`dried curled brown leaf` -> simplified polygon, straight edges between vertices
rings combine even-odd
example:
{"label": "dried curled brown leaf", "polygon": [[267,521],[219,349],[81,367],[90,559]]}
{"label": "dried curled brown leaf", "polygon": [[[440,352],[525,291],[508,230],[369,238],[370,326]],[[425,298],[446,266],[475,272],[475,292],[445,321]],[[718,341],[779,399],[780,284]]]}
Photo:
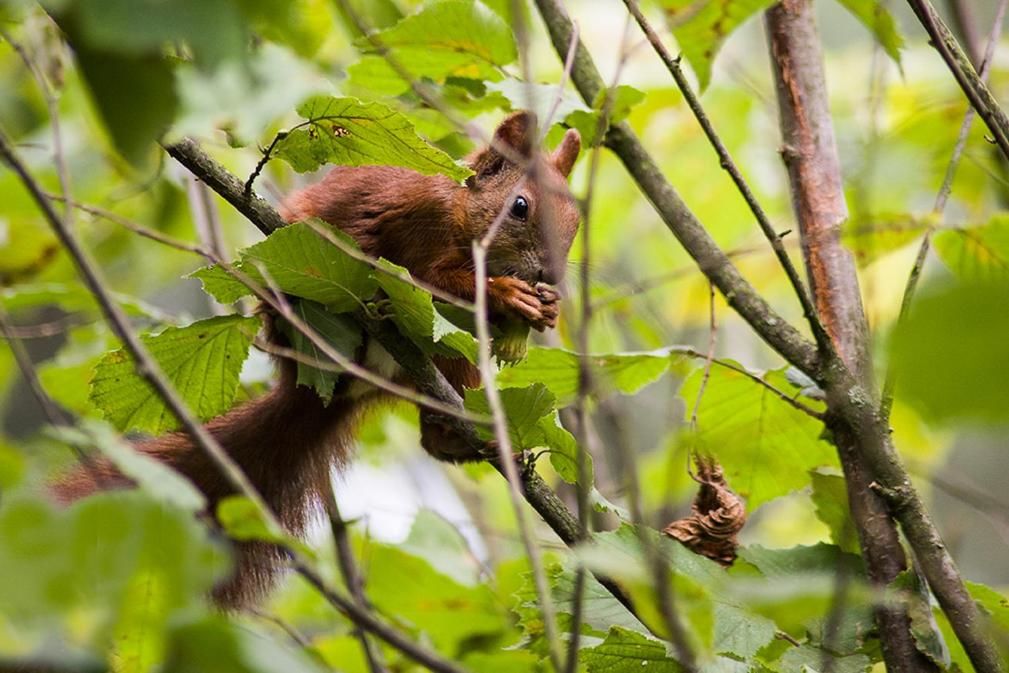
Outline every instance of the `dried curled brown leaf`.
{"label": "dried curled brown leaf", "polygon": [[739,544],[736,536],[746,522],[746,510],[742,499],[728,487],[721,466],[711,457],[695,456],[697,474],[693,477],[701,486],[693,501],[690,515],[670,523],[662,532],[679,541],[694,552],[727,566],[732,564],[736,557],[736,550]]}

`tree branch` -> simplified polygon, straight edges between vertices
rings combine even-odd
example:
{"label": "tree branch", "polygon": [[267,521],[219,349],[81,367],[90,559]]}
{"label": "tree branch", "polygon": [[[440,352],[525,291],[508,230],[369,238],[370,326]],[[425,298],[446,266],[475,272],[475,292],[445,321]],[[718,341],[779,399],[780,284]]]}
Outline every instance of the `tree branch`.
{"label": "tree branch", "polygon": [[909,4],[930,38],[931,44],[940,54],[967,98],[991,131],[994,141],[999,147],[1005,157],[1009,160],[1009,119],[999,105],[990,90],[978,74],[954,37],[928,0],[908,0]]}
{"label": "tree branch", "polygon": [[196,142],[190,138],[185,138],[177,142],[164,146],[166,152],[232,205],[260,230],[265,236],[287,224],[269,203],[253,192],[246,194],[243,183],[236,177],[201,150]]}
{"label": "tree branch", "polygon": [[[823,58],[812,4],[807,0],[776,4],[766,12],[766,26],[777,91],[783,147],[782,154],[790,179],[793,205],[798,223],[803,253],[817,310],[842,360],[867,389],[872,389],[872,373],[868,330],[853,257],[840,241],[841,227],[848,217],[822,62]],[[859,451],[859,440],[842,419],[831,416],[828,421],[845,476],[851,514],[858,532],[870,582],[883,589],[908,567],[896,527],[883,500],[869,487],[874,479]],[[907,611],[900,606],[878,606],[875,615],[888,671],[934,671],[938,668],[916,648]]]}

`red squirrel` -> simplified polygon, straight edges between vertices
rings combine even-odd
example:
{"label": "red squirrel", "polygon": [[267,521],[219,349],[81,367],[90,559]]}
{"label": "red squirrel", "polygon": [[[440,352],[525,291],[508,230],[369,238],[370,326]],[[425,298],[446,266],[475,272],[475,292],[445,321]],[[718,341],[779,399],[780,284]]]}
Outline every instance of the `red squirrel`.
{"label": "red squirrel", "polygon": [[[565,182],[581,150],[578,131],[568,130],[556,151],[545,155],[534,151],[535,118],[528,112],[511,113],[497,128],[491,145],[473,152],[465,161],[475,173],[462,185],[442,175],[428,176],[400,168],[380,166],[334,167],[321,181],[288,197],[281,210],[288,223],[316,216],[352,236],[365,253],[405,266],[415,278],[460,298],[473,301],[476,287],[470,242],[483,236],[500,213],[506,213],[488,251],[488,307],[492,320],[523,320],[539,330],[556,326],[559,296],[547,285],[559,283],[579,219],[579,212]],[[278,382],[269,392],[207,422],[207,428],[238,463],[291,534],[302,535],[330,486],[331,469],[348,461],[355,428],[363,412],[386,395],[360,382],[342,381],[328,407],[311,388],[296,385],[296,363],[278,359]],[[272,545],[256,542],[235,544],[235,567],[230,577],[215,588],[211,598],[224,609],[248,606],[263,597],[275,583],[284,564],[283,551]],[[234,491],[188,434],[176,432],[137,443],[135,448],[170,465],[190,479],[206,496],[210,509]],[[89,470],[77,469],[53,487],[58,500],[67,503],[102,488],[131,487],[131,482],[105,461]],[[421,410],[421,445],[439,460],[460,461],[479,458],[431,414]],[[437,358],[436,364],[456,390],[479,386],[478,370],[464,359]],[[365,343],[356,358],[388,377],[401,378],[390,358],[376,343]],[[512,162],[516,158],[526,159],[527,167]],[[385,364],[371,361],[384,353]],[[283,339],[269,328],[271,340]]]}

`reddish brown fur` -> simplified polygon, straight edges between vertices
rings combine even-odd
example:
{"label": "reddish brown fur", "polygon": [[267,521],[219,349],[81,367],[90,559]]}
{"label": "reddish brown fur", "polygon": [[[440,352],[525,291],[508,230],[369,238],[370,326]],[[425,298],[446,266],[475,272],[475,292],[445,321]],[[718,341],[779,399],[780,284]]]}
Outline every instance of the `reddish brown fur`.
{"label": "reddish brown fur", "polygon": [[[526,172],[488,147],[473,154],[467,161],[477,174],[464,187],[443,176],[424,176],[404,169],[378,166],[333,168],[322,181],[289,197],[283,212],[288,222],[317,216],[351,235],[366,253],[406,266],[415,277],[466,300],[474,298],[475,284],[470,245],[486,231]],[[243,469],[284,524],[293,534],[302,534],[330,483],[330,469],[348,460],[354,427],[362,412],[380,398],[377,391],[351,399],[344,382],[327,408],[311,389],[297,386],[295,364],[282,360],[278,384],[268,393],[210,421],[206,426]],[[556,294],[539,284],[542,280],[557,282],[577,227],[579,213],[566,189],[566,180],[581,147],[577,132],[570,131],[553,155],[535,160],[536,180],[527,180],[520,191],[530,204],[526,221],[506,216],[488,254],[490,310],[495,318],[521,318],[539,329],[554,326],[557,316]],[[273,585],[282,562],[280,550],[262,543],[236,544],[236,566],[232,577],[214,590],[214,599],[223,607],[238,607],[256,601]],[[207,497],[212,510],[221,498],[233,492],[217,470],[186,434],[173,433],[137,444],[137,448],[186,474]],[[97,482],[89,472],[80,469],[61,480],[54,488],[58,498],[67,503],[104,487],[128,487],[131,483],[106,462],[98,466],[104,478]],[[441,460],[465,460],[477,457],[430,414],[421,413],[423,448]],[[528,157],[533,119],[522,111],[505,119],[495,133],[495,142]],[[440,358],[435,363],[457,389],[479,385],[478,371],[464,360]]]}

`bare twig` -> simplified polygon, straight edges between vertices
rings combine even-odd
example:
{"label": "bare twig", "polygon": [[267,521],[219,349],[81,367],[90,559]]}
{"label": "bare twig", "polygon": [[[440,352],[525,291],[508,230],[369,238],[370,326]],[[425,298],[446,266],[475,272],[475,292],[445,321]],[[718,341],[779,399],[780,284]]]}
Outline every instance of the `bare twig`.
{"label": "bare twig", "polygon": [[[578,386],[574,409],[577,444],[577,478],[576,489],[578,517],[582,535],[588,539],[591,525],[588,483],[589,479],[588,464],[589,456],[593,455],[591,441],[596,435],[590,431],[591,419],[587,404],[595,386],[591,376],[589,333],[593,308],[591,294],[591,255],[592,205],[596,187],[602,146],[597,145],[592,149],[585,198],[581,201],[582,239],[580,273],[580,314],[576,335],[578,352]],[[585,579],[585,568],[580,566],[576,569],[572,615],[565,672],[574,673],[577,669],[583,610]],[[595,134],[600,137],[609,125],[613,102],[610,92],[617,86],[627,59],[628,26],[625,24],[622,34],[617,65],[611,86],[604,99]],[[568,74],[573,66],[578,40],[577,25],[570,38],[570,44],[565,61],[565,70]]]}
{"label": "bare twig", "polygon": [[690,426],[692,431],[696,431],[698,411],[709,379],[714,359],[715,349],[717,341],[717,325],[715,305],[715,289],[709,282],[709,333],[708,348],[705,357],[704,370],[692,410],[690,418]]}
{"label": "bare twig", "polygon": [[253,607],[248,609],[248,612],[262,620],[275,626],[285,633],[289,637],[293,643],[302,648],[307,648],[311,646],[311,642],[292,625],[287,622],[276,615],[269,613],[264,610]]}
{"label": "bare twig", "polygon": [[42,71],[25,47],[15,40],[4,30],[0,28],[0,36],[14,48],[33,77],[45,100],[50,120],[53,147],[52,148],[54,161],[62,195],[68,201],[64,206],[63,216],[69,227],[73,227],[73,211],[70,205],[72,199],[71,192],[69,170],[63,148],[61,126],[59,116],[59,96]]}
{"label": "bare twig", "polygon": [[30,356],[21,342],[20,337],[16,335],[15,329],[10,323],[6,311],[0,305],[0,333],[7,342],[10,349],[25,381],[49,423],[56,426],[66,425],[69,419],[44,390]]}
{"label": "bare twig", "polygon": [[[325,504],[335,547],[338,564],[346,586],[351,595],[361,609],[371,610],[364,592],[363,581],[354,558],[346,521],[342,518],[332,485],[332,480],[327,480],[328,486]],[[385,673],[387,669],[383,661],[381,653],[363,629],[357,629],[357,635],[371,673]]]}

